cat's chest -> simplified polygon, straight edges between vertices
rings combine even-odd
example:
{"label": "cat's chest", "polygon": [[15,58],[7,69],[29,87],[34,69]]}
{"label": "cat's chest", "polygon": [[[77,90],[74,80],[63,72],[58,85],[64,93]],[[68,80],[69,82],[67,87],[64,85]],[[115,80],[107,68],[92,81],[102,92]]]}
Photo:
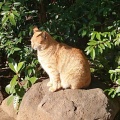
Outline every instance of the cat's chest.
{"label": "cat's chest", "polygon": [[47,57],[44,57],[38,56],[38,60],[40,64],[41,64],[43,68],[47,66],[47,65],[51,63],[52,56],[51,58]]}
{"label": "cat's chest", "polygon": [[45,60],[41,57],[38,56],[38,60],[42,67],[42,68],[46,69],[46,64],[47,64]]}
{"label": "cat's chest", "polygon": [[41,63],[42,60],[41,57],[37,56],[38,57],[38,61]]}
{"label": "cat's chest", "polygon": [[47,73],[48,75],[50,73],[51,69],[50,65],[51,66],[50,62],[51,64],[50,60],[44,59],[38,56],[38,60],[40,63],[42,67]]}
{"label": "cat's chest", "polygon": [[38,56],[38,60],[42,66],[43,63],[44,65],[46,61],[47,60],[43,59],[43,57]]}

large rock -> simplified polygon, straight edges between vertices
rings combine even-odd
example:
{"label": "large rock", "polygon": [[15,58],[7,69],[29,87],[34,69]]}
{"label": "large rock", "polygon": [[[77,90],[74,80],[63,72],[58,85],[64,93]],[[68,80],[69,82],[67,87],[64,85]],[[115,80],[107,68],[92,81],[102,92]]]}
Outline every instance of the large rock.
{"label": "large rock", "polygon": [[4,99],[0,107],[1,107],[1,108],[4,112],[8,114],[8,116],[10,116],[12,118],[16,119],[17,115],[16,111],[14,109],[13,104],[12,102],[9,106],[7,103],[9,97],[5,98],[7,99]]}
{"label": "large rock", "polygon": [[11,117],[5,112],[0,108],[0,120],[15,120],[15,119]]}
{"label": "large rock", "polygon": [[48,91],[48,87],[46,87],[48,80],[44,80],[43,82],[36,83],[36,84],[32,86],[28,92],[27,92],[23,98],[22,102],[20,106],[19,112],[17,118],[17,120],[113,120],[118,111],[119,111],[120,105],[117,100],[113,99],[115,100],[108,99],[101,88],[98,88],[98,86],[93,86],[101,83],[96,83],[92,84],[90,88],[85,90],[86,89],[72,90],[71,89],[61,90],[53,93],[49,92]]}

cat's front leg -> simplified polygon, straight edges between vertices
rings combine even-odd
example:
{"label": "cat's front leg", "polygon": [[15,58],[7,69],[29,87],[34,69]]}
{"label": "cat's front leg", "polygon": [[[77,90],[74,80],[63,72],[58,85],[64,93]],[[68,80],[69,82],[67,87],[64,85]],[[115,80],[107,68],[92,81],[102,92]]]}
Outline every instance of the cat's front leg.
{"label": "cat's front leg", "polygon": [[52,86],[52,82],[50,80],[47,84],[48,87],[51,87]]}
{"label": "cat's front leg", "polygon": [[50,85],[49,91],[53,92],[61,88],[61,84],[60,77],[59,73],[55,74],[50,74],[50,80],[47,85],[47,86]]}
{"label": "cat's front leg", "polygon": [[50,92],[54,92],[60,89],[61,87],[61,82],[59,81],[56,82],[56,80],[51,87],[49,89]]}

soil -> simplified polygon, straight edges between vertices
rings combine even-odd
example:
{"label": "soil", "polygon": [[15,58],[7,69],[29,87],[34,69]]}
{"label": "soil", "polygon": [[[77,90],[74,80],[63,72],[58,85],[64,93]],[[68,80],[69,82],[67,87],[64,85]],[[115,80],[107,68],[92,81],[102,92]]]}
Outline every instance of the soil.
{"label": "soil", "polygon": [[0,91],[2,92],[3,96],[3,98],[5,98],[9,95],[5,92],[5,88],[7,84],[8,85],[12,77],[11,72],[11,70],[10,69],[6,67],[0,66]]}

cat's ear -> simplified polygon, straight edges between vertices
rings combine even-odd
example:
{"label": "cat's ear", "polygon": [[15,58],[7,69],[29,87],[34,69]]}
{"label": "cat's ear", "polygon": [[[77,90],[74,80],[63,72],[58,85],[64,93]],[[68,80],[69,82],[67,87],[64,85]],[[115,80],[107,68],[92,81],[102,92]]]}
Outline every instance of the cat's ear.
{"label": "cat's ear", "polygon": [[46,36],[46,31],[44,31],[43,33],[42,31],[42,36],[44,39],[44,41],[47,37]]}
{"label": "cat's ear", "polygon": [[34,25],[33,30],[34,33],[40,31],[36,25],[35,27]]}

